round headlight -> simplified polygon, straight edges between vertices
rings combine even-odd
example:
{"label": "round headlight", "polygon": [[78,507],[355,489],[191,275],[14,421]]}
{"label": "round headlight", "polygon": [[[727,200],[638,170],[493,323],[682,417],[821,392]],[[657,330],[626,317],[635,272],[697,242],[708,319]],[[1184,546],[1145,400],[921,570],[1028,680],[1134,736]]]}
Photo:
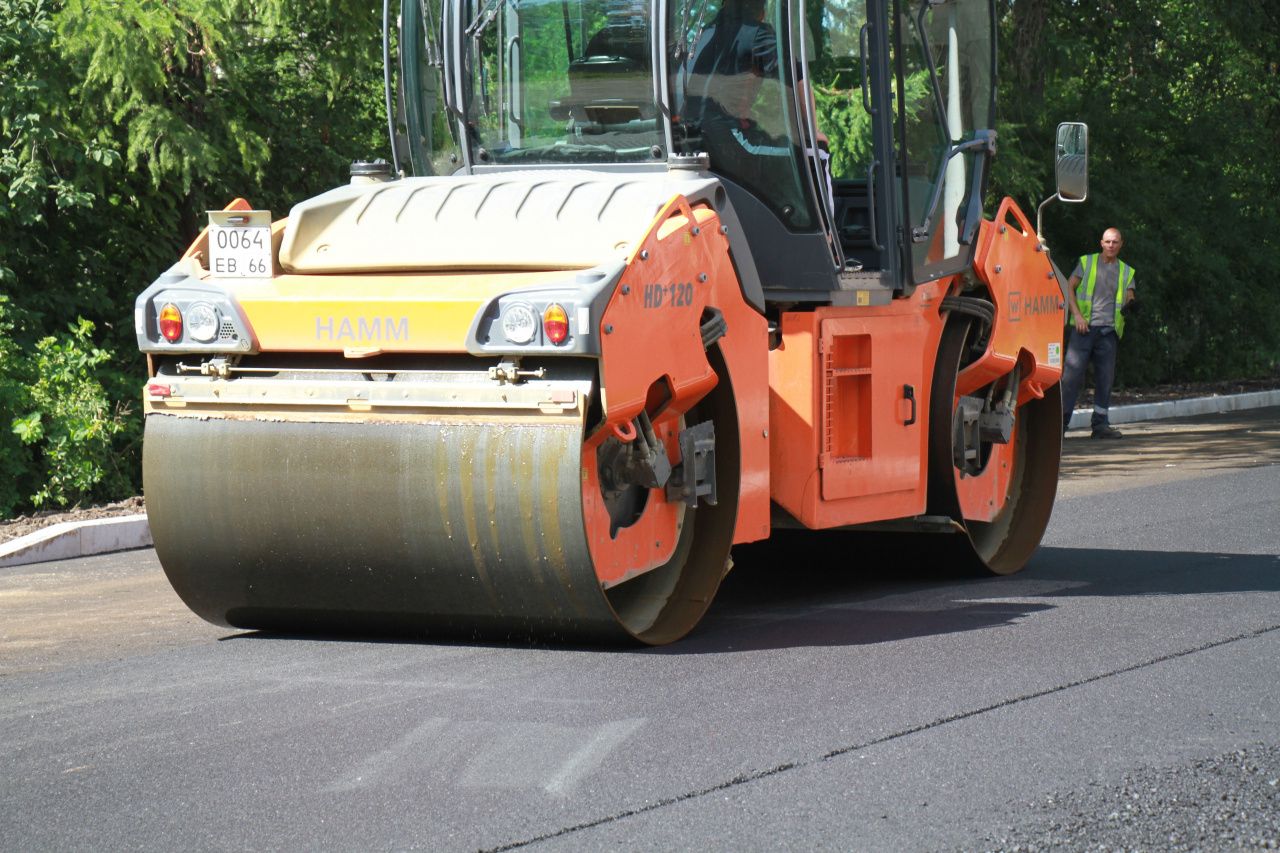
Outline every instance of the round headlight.
{"label": "round headlight", "polygon": [[532,341],[536,334],[538,326],[538,319],[534,311],[528,304],[516,303],[505,308],[502,315],[502,327],[504,336],[509,342],[517,344],[526,344]]}
{"label": "round headlight", "polygon": [[207,343],[213,341],[217,336],[219,324],[219,319],[216,309],[208,303],[198,302],[191,305],[186,312],[186,327],[188,336],[197,341]]}

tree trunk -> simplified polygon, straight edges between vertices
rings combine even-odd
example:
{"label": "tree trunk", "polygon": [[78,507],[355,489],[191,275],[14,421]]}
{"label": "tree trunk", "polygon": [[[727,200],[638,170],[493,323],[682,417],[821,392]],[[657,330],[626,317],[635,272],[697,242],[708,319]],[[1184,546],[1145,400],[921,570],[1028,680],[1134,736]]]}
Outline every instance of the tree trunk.
{"label": "tree trunk", "polygon": [[1045,86],[1044,35],[1052,0],[1017,0],[1012,4],[1013,20],[1013,34],[1011,50],[1014,79],[1020,92],[1037,99],[1043,96]]}

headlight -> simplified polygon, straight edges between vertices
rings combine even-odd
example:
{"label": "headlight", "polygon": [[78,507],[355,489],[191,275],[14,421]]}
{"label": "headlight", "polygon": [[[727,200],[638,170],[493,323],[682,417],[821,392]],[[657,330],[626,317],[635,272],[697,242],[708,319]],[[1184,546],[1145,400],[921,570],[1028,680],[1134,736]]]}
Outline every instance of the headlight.
{"label": "headlight", "polygon": [[522,303],[516,303],[505,308],[502,317],[502,327],[505,338],[510,342],[516,344],[527,344],[533,340],[538,328],[538,320],[536,314],[529,305]]}
{"label": "headlight", "polygon": [[194,340],[205,343],[213,341],[218,334],[219,318],[216,309],[207,302],[198,302],[191,305],[186,312],[186,332]]}

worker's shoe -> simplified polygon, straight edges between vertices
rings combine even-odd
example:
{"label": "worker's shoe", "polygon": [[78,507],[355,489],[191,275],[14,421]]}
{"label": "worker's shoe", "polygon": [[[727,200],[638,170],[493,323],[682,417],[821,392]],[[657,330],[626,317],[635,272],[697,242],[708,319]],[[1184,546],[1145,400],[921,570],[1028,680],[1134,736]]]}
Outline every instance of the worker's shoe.
{"label": "worker's shoe", "polygon": [[1118,439],[1123,437],[1123,433],[1115,428],[1108,425],[1093,430],[1091,434],[1091,438],[1098,439]]}

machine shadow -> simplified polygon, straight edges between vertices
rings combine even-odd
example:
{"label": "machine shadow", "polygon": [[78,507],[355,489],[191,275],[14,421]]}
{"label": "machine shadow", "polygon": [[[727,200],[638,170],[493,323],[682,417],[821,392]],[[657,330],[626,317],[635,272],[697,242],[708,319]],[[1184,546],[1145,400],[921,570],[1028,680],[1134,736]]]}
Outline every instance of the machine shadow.
{"label": "machine shadow", "polygon": [[1212,552],[1176,552],[1082,549],[1042,547],[1033,559],[1034,577],[1040,580],[1070,583],[1055,591],[1043,593],[1044,597],[1190,595],[1280,591],[1280,554],[1235,554]]}
{"label": "machine shadow", "polygon": [[796,535],[789,541],[774,541],[735,550],[736,564],[705,620],[689,638],[670,646],[645,651],[652,654],[715,654],[796,647],[866,645],[1012,625],[1058,606],[1063,599],[1075,597],[1166,596],[1280,591],[1280,555],[1107,550],[1041,547],[1023,572],[1007,578],[962,576],[950,570],[931,553],[905,552],[896,537],[830,533]]}
{"label": "machine shadow", "polygon": [[671,645],[652,648],[506,637],[388,635],[357,632],[319,635],[274,631],[248,631],[223,637],[223,641],[264,639],[402,645],[407,644],[536,650],[554,649],[595,654],[703,655],[804,647],[871,645],[1013,625],[1056,607],[1065,598],[1217,594],[1280,591],[1280,555],[1108,550],[1041,547],[1023,572],[1006,578],[966,576],[948,568],[943,549],[905,548],[903,537],[888,535],[783,531],[766,542],[734,548],[735,565],[701,624],[688,637]]}

